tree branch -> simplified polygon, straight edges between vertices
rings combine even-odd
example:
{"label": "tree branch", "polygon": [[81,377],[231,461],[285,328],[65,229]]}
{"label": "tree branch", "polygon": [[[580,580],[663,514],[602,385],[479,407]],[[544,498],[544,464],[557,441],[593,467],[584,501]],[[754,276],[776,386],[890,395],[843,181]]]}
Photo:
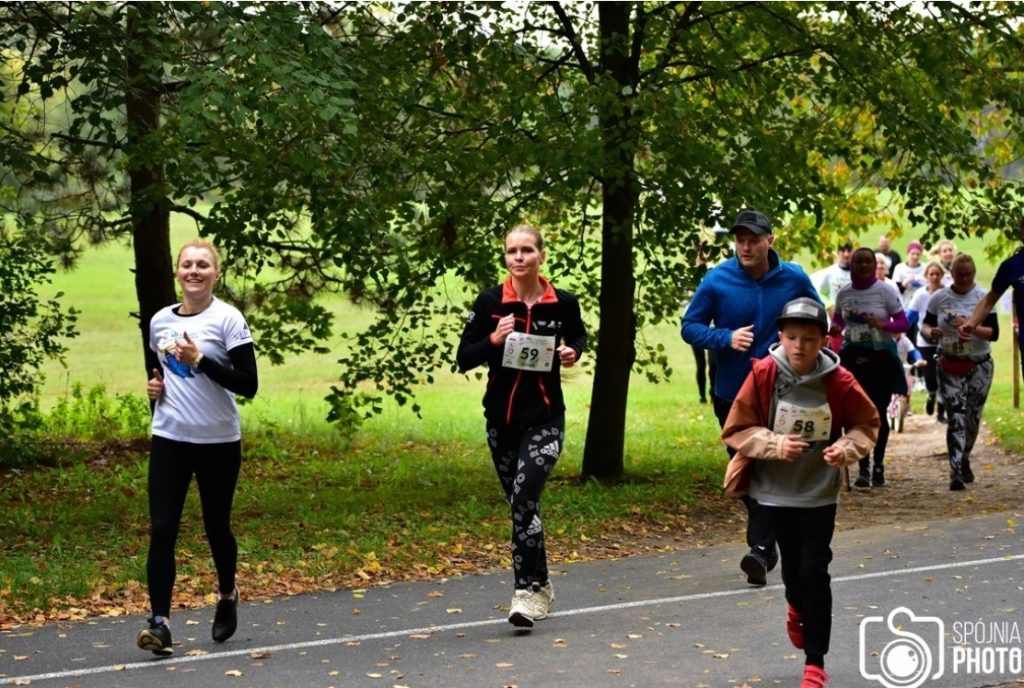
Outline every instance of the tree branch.
{"label": "tree branch", "polygon": [[200,225],[206,221],[207,217],[190,207],[179,204],[173,204],[169,206],[169,211],[180,213],[190,217]]}
{"label": "tree branch", "polygon": [[571,21],[560,2],[552,1],[548,3],[552,8],[559,20],[563,28],[565,37],[569,42],[573,53],[576,57],[581,69],[589,83],[595,82],[595,72],[593,67],[586,55],[576,33]]}

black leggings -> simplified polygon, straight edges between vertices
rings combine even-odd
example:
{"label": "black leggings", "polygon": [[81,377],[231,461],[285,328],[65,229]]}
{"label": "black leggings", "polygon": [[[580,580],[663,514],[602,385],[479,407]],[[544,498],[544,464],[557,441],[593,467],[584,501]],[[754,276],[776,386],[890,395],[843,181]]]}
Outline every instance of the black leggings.
{"label": "black leggings", "polygon": [[525,428],[487,423],[488,443],[503,490],[509,502],[513,528],[511,546],[516,589],[526,589],[534,583],[542,585],[548,583],[548,573],[544,532],[540,516],[539,501],[547,479],[561,452],[564,441],[564,417],[556,417]]}
{"label": "black leggings", "polygon": [[[878,433],[878,438],[873,451],[874,466],[879,469],[883,464],[890,430],[887,420],[887,411],[893,393],[897,391],[899,382],[905,375],[902,366],[889,350],[877,350],[853,345],[844,347],[840,355],[841,364],[850,371],[877,409],[881,421]],[[860,473],[865,474],[869,468],[869,458],[865,457],[860,460]]]}
{"label": "black leggings", "polygon": [[176,571],[174,551],[187,492],[194,474],[200,496],[204,524],[217,572],[220,592],[227,595],[234,590],[237,559],[237,544],[230,526],[232,504],[241,464],[241,441],[213,444],[194,444],[152,436],[148,481],[151,528],[151,540],[147,563],[147,574],[152,614],[168,617]]}

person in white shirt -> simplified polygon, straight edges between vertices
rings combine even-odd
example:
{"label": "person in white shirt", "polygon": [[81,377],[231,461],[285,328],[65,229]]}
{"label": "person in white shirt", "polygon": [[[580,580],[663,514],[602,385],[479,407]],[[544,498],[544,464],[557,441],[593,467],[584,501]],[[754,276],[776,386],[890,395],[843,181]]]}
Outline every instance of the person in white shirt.
{"label": "person in white shirt", "polygon": [[893,269],[892,278],[900,290],[905,308],[909,307],[911,300],[918,289],[924,286],[925,282],[924,275],[925,266],[920,260],[922,252],[922,245],[917,241],[911,241],[908,246],[906,261],[900,263]]}
{"label": "person in white shirt", "polygon": [[147,578],[152,614],[148,626],[137,634],[137,646],[163,657],[173,653],[169,621],[175,570],[175,545],[187,492],[194,475],[199,491],[204,525],[217,572],[219,595],[212,631],[213,641],[225,642],[237,629],[238,590],[235,584],[238,548],[230,523],[233,500],[241,464],[241,429],[235,394],[251,398],[257,393],[258,381],[254,344],[247,324],[240,312],[212,295],[220,276],[218,251],[208,240],[198,239],[186,243],[177,256],[176,277],[182,292],[182,302],[156,312],[149,325],[149,346],[157,353],[162,368],[153,370],[146,394],[153,403],[152,437],[148,481],[151,526]]}
{"label": "person in white shirt", "polygon": [[[851,258],[851,283],[842,288],[836,298],[830,335],[844,334],[840,356],[842,365],[850,371],[875,405],[880,417],[885,417],[892,395],[906,392],[906,384],[893,335],[907,330],[909,325],[897,291],[893,286],[878,280],[876,273],[877,260],[873,249],[862,247],[854,251]],[[885,485],[884,456],[889,433],[888,424],[882,423],[872,457],[861,458],[858,477],[853,485],[859,487],[879,487]]]}
{"label": "person in white shirt", "polygon": [[997,314],[991,313],[968,333],[959,328],[968,323],[978,304],[984,300],[987,291],[975,284],[976,266],[968,254],[958,254],[951,263],[953,284],[935,294],[929,299],[922,329],[924,336],[938,346],[938,380],[941,394],[946,406],[947,424],[946,439],[950,471],[949,490],[960,491],[976,480],[969,459],[977,437],[982,413],[993,378],[993,366],[990,343],[998,339],[999,329]]}
{"label": "person in white shirt", "polygon": [[[936,356],[937,348],[934,343],[926,339],[918,326],[916,344],[926,362],[925,373],[925,386],[928,394],[925,409],[928,416],[938,411],[937,421],[945,423],[945,413],[944,406],[938,397],[937,366]],[[944,288],[942,281],[946,273],[939,261],[930,261],[925,269],[926,286],[916,292],[907,310],[908,319],[912,325],[920,325],[926,312],[928,302],[931,296]]]}

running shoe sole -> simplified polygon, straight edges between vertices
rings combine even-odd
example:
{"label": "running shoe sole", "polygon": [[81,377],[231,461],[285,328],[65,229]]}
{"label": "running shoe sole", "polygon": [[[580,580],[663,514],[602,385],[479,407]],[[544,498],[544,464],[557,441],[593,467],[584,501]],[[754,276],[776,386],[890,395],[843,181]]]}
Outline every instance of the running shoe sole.
{"label": "running shoe sole", "polygon": [[165,646],[160,638],[148,629],[144,629],[137,635],[137,646],[142,649],[161,656],[168,656],[173,654],[173,648]]}

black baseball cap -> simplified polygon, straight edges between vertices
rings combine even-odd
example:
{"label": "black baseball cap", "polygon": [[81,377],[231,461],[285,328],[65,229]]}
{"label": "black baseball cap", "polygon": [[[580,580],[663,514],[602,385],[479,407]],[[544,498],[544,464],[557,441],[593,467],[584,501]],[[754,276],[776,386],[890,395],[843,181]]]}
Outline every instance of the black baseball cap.
{"label": "black baseball cap", "polygon": [[772,234],[771,224],[768,218],[763,214],[754,210],[743,210],[737,216],[729,232],[734,232],[738,229],[743,228],[747,229],[755,234]]}
{"label": "black baseball cap", "polygon": [[790,301],[786,303],[781,314],[776,320],[776,324],[781,328],[784,322],[788,320],[802,320],[814,322],[819,325],[824,335],[828,333],[828,319],[824,306],[814,299],[807,297],[802,297]]}

